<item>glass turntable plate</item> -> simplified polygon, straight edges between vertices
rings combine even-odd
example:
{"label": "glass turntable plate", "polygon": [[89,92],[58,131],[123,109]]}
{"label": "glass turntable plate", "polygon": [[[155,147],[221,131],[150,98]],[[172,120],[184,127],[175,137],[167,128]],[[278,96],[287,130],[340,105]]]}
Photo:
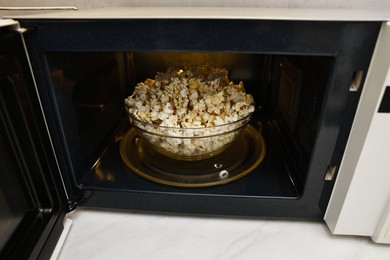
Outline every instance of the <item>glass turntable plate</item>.
{"label": "glass turntable plate", "polygon": [[252,172],[263,160],[266,152],[266,148],[264,140],[261,134],[253,127],[248,125],[237,139],[231,146],[221,153],[211,158],[194,161],[185,161],[177,160],[164,156],[148,146],[137,134],[135,129],[131,128],[125,135],[120,144],[120,152],[122,159],[128,168],[137,174],[149,180],[159,183],[173,186],[184,187],[203,187],[224,184],[240,178]]}

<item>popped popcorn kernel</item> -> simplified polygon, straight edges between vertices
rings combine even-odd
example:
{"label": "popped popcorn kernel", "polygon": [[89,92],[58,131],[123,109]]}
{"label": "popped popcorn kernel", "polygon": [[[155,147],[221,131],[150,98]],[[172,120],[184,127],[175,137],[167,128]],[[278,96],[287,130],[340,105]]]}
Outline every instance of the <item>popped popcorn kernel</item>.
{"label": "popped popcorn kernel", "polygon": [[[201,116],[201,126],[212,126],[217,124],[207,116],[203,117],[204,113],[218,115],[218,125],[232,122],[231,119],[248,115],[254,111],[253,101],[253,97],[245,92],[244,83],[235,84],[228,79],[227,71],[224,69],[208,67],[197,67],[193,69],[189,68],[177,70],[171,68],[165,73],[158,73],[154,79],[146,79],[144,82],[138,83],[134,91],[133,95],[129,96],[125,101],[129,113],[142,121],[152,124],[160,124],[169,117],[169,115],[174,114],[178,116],[176,124],[180,127],[192,127],[188,120],[184,120],[186,115],[193,114]],[[195,121],[197,122],[195,126],[199,126],[199,121]],[[156,118],[156,112],[160,115]],[[170,121],[170,125],[175,124]],[[149,115],[153,112],[153,116]]]}

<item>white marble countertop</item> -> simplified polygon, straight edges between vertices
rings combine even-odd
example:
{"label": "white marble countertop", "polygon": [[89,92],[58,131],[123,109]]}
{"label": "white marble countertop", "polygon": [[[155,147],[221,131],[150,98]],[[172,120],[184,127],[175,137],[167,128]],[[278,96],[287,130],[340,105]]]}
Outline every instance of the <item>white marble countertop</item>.
{"label": "white marble countertop", "polygon": [[375,244],[369,237],[339,236],[332,235],[323,222],[314,222],[287,220],[244,219],[230,218],[185,216],[123,212],[82,209],[78,209],[68,216],[73,222],[67,237],[58,258],[59,260],[74,259],[133,259],[183,259],[187,260],[212,259],[300,259],[349,259],[353,260],[380,259],[390,259],[390,245]]}

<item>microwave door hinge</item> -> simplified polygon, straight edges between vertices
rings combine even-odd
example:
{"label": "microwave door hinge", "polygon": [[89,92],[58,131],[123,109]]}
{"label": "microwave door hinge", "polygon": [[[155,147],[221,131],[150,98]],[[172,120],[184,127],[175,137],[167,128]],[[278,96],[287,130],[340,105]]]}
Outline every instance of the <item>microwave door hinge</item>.
{"label": "microwave door hinge", "polygon": [[0,27],[4,27],[7,30],[16,32],[21,33],[23,33],[27,31],[27,29],[20,27],[20,25],[18,21],[11,19],[0,19]]}
{"label": "microwave door hinge", "polygon": [[[5,21],[9,23],[9,25],[5,28],[9,31],[17,32],[18,33],[22,34],[28,31],[28,29],[20,26],[19,22],[12,19],[2,19],[2,21]],[[1,6],[0,8],[1,10]]]}
{"label": "microwave door hinge", "polygon": [[75,211],[78,205],[77,201],[68,201],[66,211],[66,213],[70,213],[74,211],[74,209]]}
{"label": "microwave door hinge", "polygon": [[21,34],[22,34],[28,31],[28,30],[29,29],[25,28],[19,26],[17,27],[12,28],[12,30]]}

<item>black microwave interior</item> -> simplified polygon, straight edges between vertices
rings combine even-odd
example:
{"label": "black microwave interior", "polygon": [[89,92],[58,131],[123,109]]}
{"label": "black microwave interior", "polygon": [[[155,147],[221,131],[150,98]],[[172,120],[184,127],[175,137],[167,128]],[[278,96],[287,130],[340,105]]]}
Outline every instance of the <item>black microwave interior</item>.
{"label": "black microwave interior", "polygon": [[[270,55],[243,53],[193,52],[107,52],[103,53],[89,52],[67,52],[63,53],[48,53],[47,57],[54,91],[58,103],[59,115],[63,126],[72,164],[72,169],[77,185],[83,188],[160,191],[171,190],[175,192],[215,193],[227,195],[256,196],[298,199],[302,194],[318,128],[322,105],[334,61],[333,57],[320,56]],[[242,179],[221,186],[204,188],[180,188],[168,187],[145,180],[133,173],[122,162],[118,153],[121,137],[130,127],[124,106],[124,99],[132,93],[136,84],[148,78],[154,78],[157,72],[164,72],[169,68],[195,67],[201,65],[228,69],[230,79],[235,82],[243,81],[246,89],[255,99],[256,110],[251,123],[264,137],[267,149],[266,158],[252,173]]]}
{"label": "black microwave interior", "polygon": [[[26,20],[21,24],[30,30],[25,35],[39,93],[63,182],[73,200],[82,206],[89,207],[187,213],[250,216],[321,218],[324,214],[341,160],[381,23],[347,22],[239,20],[154,19],[120,20]],[[262,162],[243,177],[225,184],[206,187],[177,187],[153,182],[138,175],[123,162],[119,150],[121,141],[131,127],[123,100],[132,93],[136,84],[170,68],[179,69],[190,66],[208,66],[228,69],[230,79],[235,82],[243,81],[247,92],[253,95],[256,108],[250,124],[265,139],[266,153]],[[180,162],[169,163],[178,172],[183,168]],[[251,156],[256,146],[252,146],[245,152]],[[361,84],[350,91],[351,82]]]}

